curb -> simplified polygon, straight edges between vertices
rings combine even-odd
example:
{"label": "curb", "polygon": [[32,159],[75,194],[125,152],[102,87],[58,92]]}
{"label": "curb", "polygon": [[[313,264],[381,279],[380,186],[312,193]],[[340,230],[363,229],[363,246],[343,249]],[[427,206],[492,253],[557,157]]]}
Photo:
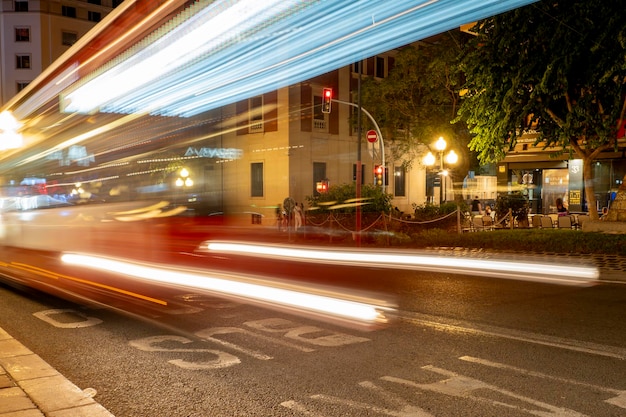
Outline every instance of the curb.
{"label": "curb", "polygon": [[107,417],[114,417],[111,413],[94,400],[88,389],[83,391],[67,379],[41,358],[23,345],[0,327],[0,417]]}

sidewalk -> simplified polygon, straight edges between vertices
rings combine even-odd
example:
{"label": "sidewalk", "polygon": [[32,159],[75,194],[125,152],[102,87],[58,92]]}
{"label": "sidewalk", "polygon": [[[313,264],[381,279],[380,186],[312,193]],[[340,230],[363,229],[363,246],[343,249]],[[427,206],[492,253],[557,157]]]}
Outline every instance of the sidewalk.
{"label": "sidewalk", "polygon": [[[0,417],[112,417],[113,415],[94,400],[89,389],[82,390],[68,380],[35,354],[0,328]],[[600,280],[606,282],[626,282],[626,259],[611,255],[571,255],[547,253],[543,254],[514,254],[514,258],[528,260],[550,260],[554,262],[594,265],[600,270]],[[494,252],[459,248],[455,249],[448,248],[434,249],[428,250],[434,253],[468,257],[490,258],[494,256]],[[505,257],[511,257],[511,253],[499,252]]]}
{"label": "sidewalk", "polygon": [[0,328],[0,417],[110,417],[114,416],[93,399],[88,390],[83,391],[64,377],[38,356],[32,352]]}
{"label": "sidewalk", "polygon": [[595,254],[576,254],[554,253],[522,253],[507,251],[501,251],[461,248],[429,248],[427,251],[441,255],[481,258],[482,259],[502,259],[535,262],[544,262],[573,265],[595,266],[599,272],[599,281],[603,282],[626,283],[626,259],[617,255]]}

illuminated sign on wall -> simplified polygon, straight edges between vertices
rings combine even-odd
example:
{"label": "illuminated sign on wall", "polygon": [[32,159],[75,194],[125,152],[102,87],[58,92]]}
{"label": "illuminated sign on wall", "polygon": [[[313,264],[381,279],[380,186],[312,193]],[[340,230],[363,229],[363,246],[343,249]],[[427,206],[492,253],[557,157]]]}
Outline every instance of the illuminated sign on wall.
{"label": "illuminated sign on wall", "polygon": [[569,202],[568,208],[570,212],[583,211],[584,185],[582,159],[569,160],[569,169],[568,204]]}
{"label": "illuminated sign on wall", "polygon": [[66,154],[63,150],[55,151],[49,154],[46,158],[49,160],[59,160],[59,166],[69,166],[73,163],[75,163],[79,166],[88,167],[91,163],[95,162],[95,158],[93,154],[88,154],[85,146],[74,145],[69,147]]}
{"label": "illuminated sign on wall", "polygon": [[234,148],[209,148],[205,147],[199,148],[189,147],[186,152],[184,156],[195,156],[205,158],[237,159],[241,159],[243,155],[243,150]]}

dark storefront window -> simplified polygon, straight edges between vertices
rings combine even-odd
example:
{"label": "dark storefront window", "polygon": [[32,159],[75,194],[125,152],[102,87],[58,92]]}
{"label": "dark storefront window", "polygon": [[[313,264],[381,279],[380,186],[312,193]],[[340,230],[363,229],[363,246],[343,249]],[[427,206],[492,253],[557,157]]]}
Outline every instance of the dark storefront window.
{"label": "dark storefront window", "polygon": [[258,162],[256,163],[251,163],[251,197],[264,197],[264,170],[263,163]]}
{"label": "dark storefront window", "polygon": [[394,192],[395,196],[402,196],[402,197],[406,196],[406,178],[405,171],[404,167],[400,166],[396,166],[394,169]]}

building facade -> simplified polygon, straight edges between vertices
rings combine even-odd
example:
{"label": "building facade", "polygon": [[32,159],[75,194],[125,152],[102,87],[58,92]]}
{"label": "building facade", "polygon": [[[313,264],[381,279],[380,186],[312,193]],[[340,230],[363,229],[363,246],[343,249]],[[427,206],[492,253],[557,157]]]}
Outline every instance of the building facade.
{"label": "building facade", "polygon": [[[213,202],[214,210],[220,207],[227,213],[259,213],[264,222],[273,222],[275,209],[288,198],[306,206],[307,197],[314,196],[319,192],[318,185],[322,182],[331,186],[356,182],[358,147],[361,143],[362,184],[374,185],[376,181],[374,169],[383,163],[384,137],[371,144],[366,138],[366,126],[362,130],[360,139],[353,118],[359,107],[355,105],[359,74],[357,63],[312,79],[223,107],[203,116],[204,120],[213,120],[203,140],[180,147],[172,153],[172,158],[186,156],[185,167],[194,177],[194,188],[186,191]],[[409,214],[413,204],[423,205],[427,200],[426,171],[421,163],[414,163],[411,169],[405,169],[401,160],[388,149],[385,155],[386,176],[384,184],[386,192],[393,196],[392,205]],[[363,59],[361,77],[384,78],[393,65],[393,52]],[[333,100],[330,113],[322,113],[322,92],[325,87],[333,90]],[[450,199],[454,198],[450,187]]]}
{"label": "building facade", "polygon": [[519,139],[516,146],[497,166],[498,192],[521,191],[528,197],[532,213],[547,214],[556,213],[556,199],[560,197],[570,212],[588,212],[594,210],[601,212],[604,207],[609,208],[626,174],[626,158],[624,154],[626,147],[626,139],[622,136],[617,142],[617,151],[603,152],[593,165],[594,189],[597,207],[588,207],[583,177],[583,162],[567,152],[563,153],[561,148],[550,147],[545,149],[541,144],[535,147],[536,134],[528,134]]}
{"label": "building facade", "polygon": [[12,97],[24,88],[86,33],[99,22],[118,5],[122,3],[122,0],[3,0],[0,5],[0,105],[4,104]]}

